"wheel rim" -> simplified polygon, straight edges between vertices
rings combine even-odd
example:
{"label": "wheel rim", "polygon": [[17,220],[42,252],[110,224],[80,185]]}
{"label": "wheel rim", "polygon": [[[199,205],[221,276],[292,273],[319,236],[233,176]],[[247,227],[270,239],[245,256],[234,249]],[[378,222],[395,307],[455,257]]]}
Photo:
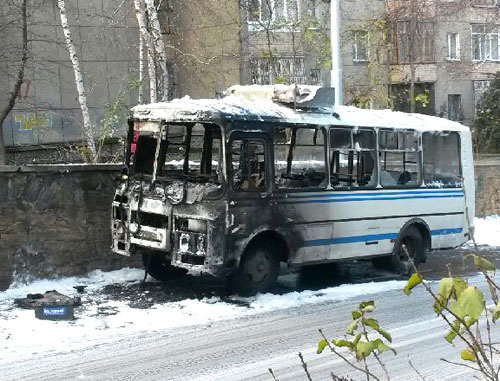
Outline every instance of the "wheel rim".
{"label": "wheel rim", "polygon": [[245,266],[245,275],[248,280],[253,284],[257,284],[265,282],[268,278],[270,274],[271,270],[271,263],[269,255],[266,251],[258,250],[260,251],[256,251],[254,255],[246,261]]}

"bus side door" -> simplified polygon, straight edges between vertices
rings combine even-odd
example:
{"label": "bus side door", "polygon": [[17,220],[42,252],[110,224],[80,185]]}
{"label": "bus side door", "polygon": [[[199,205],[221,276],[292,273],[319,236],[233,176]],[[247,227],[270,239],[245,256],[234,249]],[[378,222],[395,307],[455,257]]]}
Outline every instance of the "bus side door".
{"label": "bus side door", "polygon": [[269,196],[271,189],[270,172],[270,158],[269,141],[264,134],[234,132],[230,135],[227,155],[229,187],[228,195],[229,199],[229,224],[228,228],[229,240],[235,244],[238,252],[238,245],[242,245],[252,236],[270,226],[272,215],[269,200]]}

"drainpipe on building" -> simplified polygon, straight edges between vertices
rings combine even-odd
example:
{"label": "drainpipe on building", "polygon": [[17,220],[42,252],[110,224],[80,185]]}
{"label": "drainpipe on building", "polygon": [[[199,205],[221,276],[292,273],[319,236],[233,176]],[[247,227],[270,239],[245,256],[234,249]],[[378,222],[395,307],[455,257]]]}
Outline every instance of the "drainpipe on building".
{"label": "drainpipe on building", "polygon": [[341,26],[340,3],[341,0],[330,0],[331,10],[331,41],[332,61],[331,80],[331,84],[335,89],[335,105],[343,105],[343,78],[341,50],[340,39]]}

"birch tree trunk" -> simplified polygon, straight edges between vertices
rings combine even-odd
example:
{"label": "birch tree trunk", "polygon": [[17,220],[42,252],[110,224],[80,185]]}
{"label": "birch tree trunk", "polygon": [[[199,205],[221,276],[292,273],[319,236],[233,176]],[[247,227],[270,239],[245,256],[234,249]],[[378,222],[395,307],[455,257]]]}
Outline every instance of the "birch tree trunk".
{"label": "birch tree trunk", "polygon": [[144,77],[144,40],[140,34],[139,36],[139,78],[138,99],[138,103],[141,104],[143,103],[143,99],[144,83],[143,85]]}
{"label": "birch tree trunk", "polygon": [[155,62],[155,52],[153,39],[150,33],[147,28],[147,21],[143,4],[141,0],[134,0],[134,4],[136,12],[137,21],[139,26],[140,34],[146,44],[147,49],[148,65],[148,69],[150,81],[150,101],[153,103],[157,101],[157,78]]}
{"label": "birch tree trunk", "polygon": [[145,0],[146,8],[149,17],[151,32],[153,39],[155,50],[159,63],[162,73],[162,82],[161,98],[164,102],[168,100],[169,86],[169,79],[167,65],[167,56],[164,42],[162,36],[161,32],[161,28],[156,8],[153,0]]}
{"label": "birch tree trunk", "polygon": [[8,104],[0,113],[0,165],[6,165],[6,154],[3,131],[3,124],[8,115],[12,110],[15,104],[15,102],[24,80],[24,72],[28,56],[28,43],[27,20],[27,0],[23,0],[21,7],[22,31],[22,51],[21,62],[16,82],[13,91],[10,96]]}
{"label": "birch tree trunk", "polygon": [[69,53],[73,68],[77,90],[79,96],[78,98],[83,118],[83,131],[87,139],[87,143],[91,152],[91,159],[93,163],[98,159],[96,149],[94,132],[91,123],[87,102],[87,98],[83,80],[82,72],[81,71],[79,61],[73,41],[71,37],[71,34],[66,13],[65,2],[64,0],[57,0],[57,4],[60,14],[61,24],[64,33],[66,45]]}

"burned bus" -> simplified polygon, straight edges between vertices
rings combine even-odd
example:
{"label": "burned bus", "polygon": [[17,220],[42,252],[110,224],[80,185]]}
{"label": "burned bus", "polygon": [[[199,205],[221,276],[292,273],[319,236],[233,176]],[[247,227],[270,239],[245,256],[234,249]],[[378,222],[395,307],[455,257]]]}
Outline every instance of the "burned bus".
{"label": "burned bus", "polygon": [[328,91],[311,89],[287,99],[272,89],[266,99],[251,100],[235,94],[219,100],[181,100],[137,106],[131,110],[126,160],[127,172],[115,193],[112,210],[112,250],[121,255],[142,255],[146,271],[155,278],[164,279],[194,270],[229,278],[238,292],[248,294],[266,291],[276,281],[281,262],[291,266],[308,266],[357,259],[371,259],[376,266],[386,267],[398,272],[408,272],[410,258],[416,265],[425,261],[428,253],[435,250],[457,247],[469,239],[474,215],[474,189],[471,136],[469,128],[455,122],[435,117],[382,110],[367,110],[341,106],[333,108]]}

